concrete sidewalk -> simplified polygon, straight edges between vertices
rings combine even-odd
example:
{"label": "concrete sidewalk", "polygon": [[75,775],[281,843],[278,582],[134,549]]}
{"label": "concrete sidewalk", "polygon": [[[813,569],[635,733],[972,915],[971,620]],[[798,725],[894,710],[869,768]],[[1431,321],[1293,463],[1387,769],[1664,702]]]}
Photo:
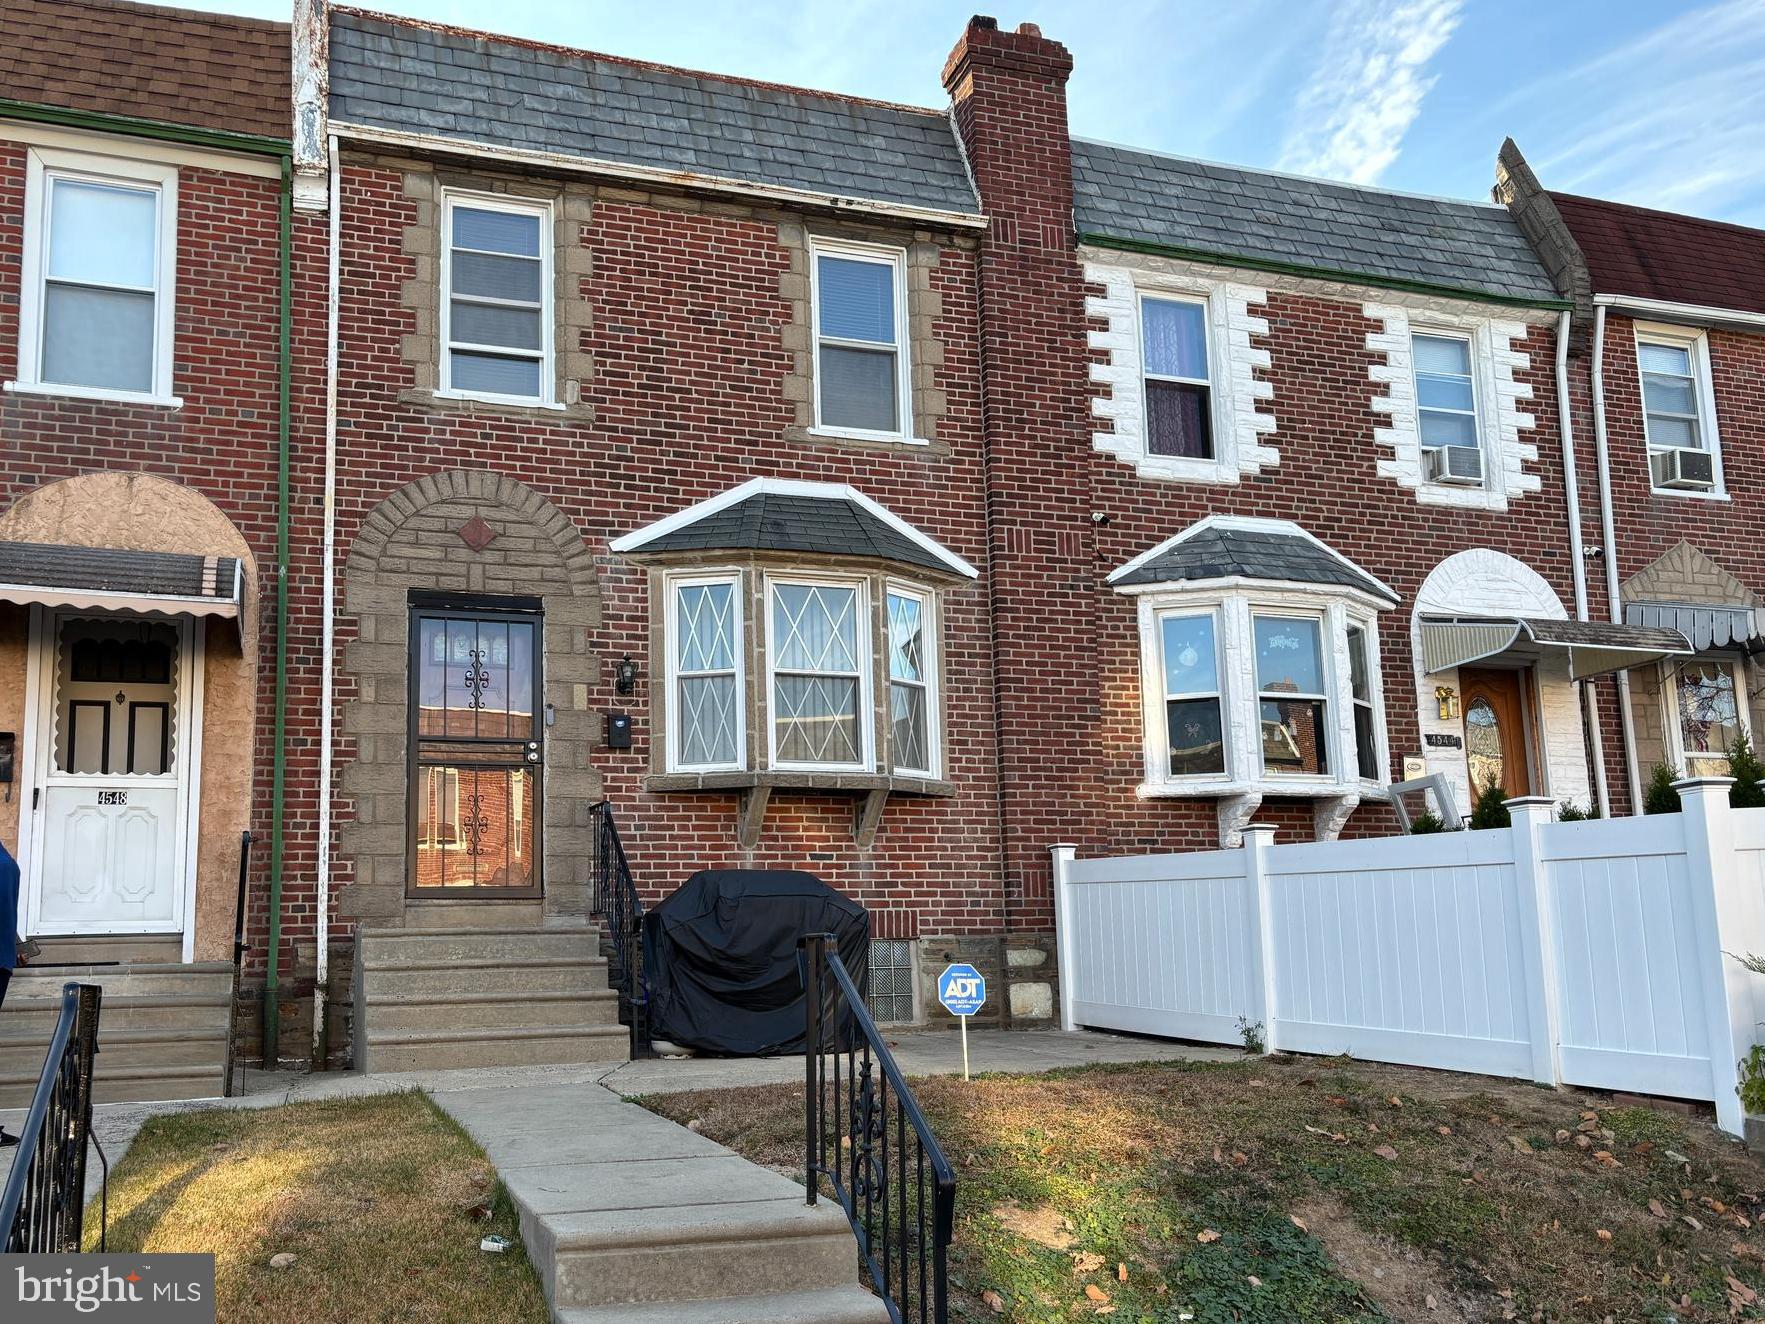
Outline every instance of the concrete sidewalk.
{"label": "concrete sidewalk", "polygon": [[[1243,1058],[1242,1050],[1088,1031],[1028,1030],[970,1030],[969,1041],[971,1072],[1029,1073],[1093,1065],[1167,1061],[1231,1061]],[[600,1073],[600,1082],[625,1097],[803,1081],[803,1058],[799,1055],[768,1058],[659,1058],[627,1062]],[[905,1031],[885,1036],[897,1063],[908,1077],[959,1074],[962,1069],[961,1035],[942,1029]]]}

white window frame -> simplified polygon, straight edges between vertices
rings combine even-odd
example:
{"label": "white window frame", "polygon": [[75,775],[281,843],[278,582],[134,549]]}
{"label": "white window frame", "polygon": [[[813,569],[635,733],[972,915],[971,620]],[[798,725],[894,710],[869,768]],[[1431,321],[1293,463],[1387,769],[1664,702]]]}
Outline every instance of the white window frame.
{"label": "white window frame", "polygon": [[1751,740],[1752,734],[1749,712],[1749,698],[1745,683],[1745,671],[1738,658],[1720,655],[1693,656],[1665,659],[1659,664],[1658,674],[1670,764],[1685,776],[1702,775],[1689,772],[1678,695],[1677,672],[1683,662],[1713,662],[1727,668],[1731,679],[1739,729]]}
{"label": "white window frame", "polygon": [[[762,637],[765,641],[765,679],[764,719],[767,731],[767,767],[772,769],[802,771],[870,772],[876,767],[877,718],[874,698],[877,657],[873,639],[870,579],[865,576],[808,573],[766,574],[761,605],[763,616]],[[777,751],[777,723],[775,709],[778,644],[772,637],[776,588],[787,585],[818,587],[856,588],[856,650],[860,759],[854,763],[780,761]],[[819,672],[811,673],[787,670],[785,674],[844,675],[852,673]]]}
{"label": "white window frame", "polygon": [[[810,430],[815,435],[898,441],[926,444],[915,435],[911,380],[911,334],[908,316],[906,249],[811,236],[809,247],[811,296],[809,314],[814,393],[814,424]],[[823,423],[821,352],[824,338],[819,330],[820,291],[819,264],[822,256],[889,266],[893,273],[896,375],[898,429],[887,431]],[[825,337],[833,346],[877,351],[880,342],[847,340],[837,337]]]}
{"label": "white window frame", "polygon": [[[554,284],[554,257],[555,237],[552,205],[549,201],[449,189],[443,191],[443,209],[440,241],[439,330],[439,396],[532,407],[561,408],[556,401],[555,342],[556,292]],[[533,396],[466,390],[452,385],[452,354],[455,349],[509,357],[534,358],[532,352],[470,342],[453,343],[451,326],[454,211],[456,207],[538,217],[540,224],[540,305],[541,347],[538,356],[540,394]]]}
{"label": "white window frame", "polygon": [[[943,758],[941,678],[939,664],[940,637],[937,594],[928,588],[889,579],[885,584],[883,627],[885,632],[880,658],[883,680],[890,688],[889,703],[883,707],[883,718],[887,732],[891,772],[900,776],[932,780],[941,776]],[[927,718],[927,752],[929,768],[909,768],[896,763],[893,740],[892,689],[897,682],[888,669],[892,642],[887,633],[889,629],[887,598],[899,596],[920,602],[924,674],[920,685],[924,692]]]}
{"label": "white window frame", "polygon": [[[1350,613],[1345,622],[1343,639],[1348,669],[1341,678],[1343,691],[1348,708],[1350,740],[1344,756],[1352,756],[1353,772],[1363,786],[1380,785],[1381,772],[1384,767],[1382,689],[1377,652],[1376,629],[1368,622]],[[1371,777],[1360,775],[1358,753],[1358,734],[1353,723],[1355,711],[1362,707],[1370,712],[1372,730],[1374,771]],[[1353,693],[1353,649],[1351,635],[1356,631],[1360,631],[1363,650],[1363,664],[1368,684],[1368,697],[1363,700]]]}
{"label": "white window frame", "polygon": [[[737,569],[713,569],[666,575],[664,582],[664,658],[666,689],[664,708],[667,728],[666,767],[669,772],[697,772],[746,770],[747,764],[748,675],[744,626],[743,574]],[[724,671],[696,671],[683,674],[678,668],[677,596],[682,587],[728,584],[732,590],[733,656],[736,697],[736,733],[734,761],[724,763],[686,763],[681,755],[682,722],[679,689],[682,678],[701,675],[722,675]]]}
{"label": "white window frame", "polygon": [[[1224,650],[1223,602],[1194,602],[1187,605],[1167,604],[1155,606],[1152,612],[1151,648],[1155,651],[1151,673],[1156,704],[1150,711],[1156,713],[1157,720],[1147,719],[1149,755],[1148,776],[1156,766],[1162,784],[1198,786],[1213,783],[1230,783],[1234,773],[1235,754],[1230,737],[1231,718]],[[1168,709],[1170,702],[1212,698],[1218,703],[1222,740],[1222,770],[1217,773],[1174,774],[1171,770]],[[1216,690],[1170,694],[1165,690],[1164,621],[1175,618],[1192,618],[1206,616],[1211,622],[1215,666]]]}
{"label": "white window frame", "polygon": [[[1250,609],[1250,674],[1256,735],[1255,746],[1261,778],[1273,784],[1358,781],[1358,774],[1348,777],[1340,739],[1341,712],[1337,705],[1337,694],[1346,689],[1347,675],[1335,675],[1337,650],[1325,611],[1297,609],[1289,606],[1269,607],[1252,601]],[[1318,662],[1324,687],[1322,693],[1310,693],[1263,690],[1256,670],[1255,627],[1258,620],[1308,621],[1317,627]],[[1322,773],[1294,773],[1271,770],[1264,761],[1264,749],[1261,733],[1261,704],[1283,700],[1321,702],[1324,706],[1325,750],[1326,770]],[[1346,633],[1344,628],[1342,657],[1346,657]]]}
{"label": "white window frame", "polygon": [[[178,168],[174,165],[32,146],[27,153],[16,378],[4,384],[7,391],[173,408],[180,408],[184,401],[173,394],[177,282]],[[156,196],[155,303],[152,388],[140,391],[47,382],[41,376],[49,244],[49,208],[53,182],[59,178],[154,192]]]}
{"label": "white window frame", "polygon": [[[1153,585],[1135,593],[1139,603],[1144,778],[1138,792],[1142,797],[1235,795],[1245,793],[1323,797],[1380,792],[1389,779],[1389,754],[1378,621],[1379,605],[1353,592],[1334,593],[1311,587],[1250,581],[1225,581],[1221,586],[1187,589]],[[1254,668],[1254,620],[1257,616],[1318,620],[1326,693],[1291,697],[1324,699],[1328,774],[1269,773],[1262,765],[1260,694]],[[1215,640],[1226,763],[1226,773],[1171,776],[1163,676],[1162,619],[1171,616],[1191,616],[1215,613]],[[1354,750],[1352,686],[1346,632],[1351,625],[1364,631],[1372,712],[1376,778],[1361,779]]]}
{"label": "white window frame", "polygon": [[1412,323],[1409,329],[1411,384],[1415,406],[1418,455],[1434,449],[1422,435],[1422,419],[1428,413],[1464,415],[1465,411],[1424,407],[1420,400],[1420,376],[1415,349],[1416,338],[1452,340],[1466,344],[1468,375],[1472,393],[1471,417],[1475,442],[1481,461],[1481,482],[1476,486],[1443,483],[1423,477],[1424,487],[1443,488],[1463,487],[1469,490],[1489,490],[1494,460],[1486,443],[1486,425],[1479,339],[1469,331],[1422,323]]}
{"label": "white window frame", "polygon": [[[1221,435],[1222,423],[1216,380],[1220,376],[1215,354],[1215,311],[1213,301],[1209,296],[1149,288],[1139,290],[1136,305],[1136,321],[1142,376],[1142,435],[1145,440],[1145,461],[1162,461],[1189,466],[1218,466],[1221,462]],[[1208,376],[1202,379],[1157,373],[1151,371],[1145,341],[1146,320],[1145,307],[1148,302],[1180,303],[1198,307],[1202,313]],[[1153,381],[1203,387],[1206,392],[1205,409],[1208,423],[1210,455],[1202,457],[1168,456],[1152,451],[1150,408],[1150,391],[1143,384]]]}
{"label": "white window frame", "polygon": [[[1698,329],[1663,324],[1638,322],[1633,325],[1634,351],[1632,363],[1637,374],[1638,398],[1652,495],[1679,498],[1727,500],[1723,462],[1713,386],[1713,374],[1707,334]],[[1686,350],[1692,371],[1693,389],[1699,411],[1698,422],[1700,444],[1696,449],[1711,455],[1714,480],[1710,490],[1663,488],[1655,485],[1653,459],[1655,454],[1679,448],[1656,445],[1648,436],[1648,408],[1642,380],[1641,351],[1644,344],[1657,344]]]}

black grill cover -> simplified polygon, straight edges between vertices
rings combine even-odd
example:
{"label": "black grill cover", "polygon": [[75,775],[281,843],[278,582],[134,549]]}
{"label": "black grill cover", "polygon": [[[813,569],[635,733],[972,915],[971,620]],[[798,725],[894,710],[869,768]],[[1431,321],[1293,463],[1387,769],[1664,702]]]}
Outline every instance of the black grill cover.
{"label": "black grill cover", "polygon": [[645,969],[649,987],[649,1020],[653,1036],[704,1052],[736,1056],[766,1056],[803,1051],[806,1008],[797,939],[810,932],[836,933],[839,953],[860,993],[867,987],[869,925],[867,911],[808,873],[797,871],[712,870],[699,872],[644,916]]}

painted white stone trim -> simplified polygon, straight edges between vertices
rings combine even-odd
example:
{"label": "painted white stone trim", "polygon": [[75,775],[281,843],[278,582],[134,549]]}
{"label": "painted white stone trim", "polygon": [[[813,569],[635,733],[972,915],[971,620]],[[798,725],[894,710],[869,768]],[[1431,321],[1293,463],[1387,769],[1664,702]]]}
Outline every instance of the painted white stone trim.
{"label": "painted white stone trim", "polygon": [[[1089,332],[1089,347],[1108,352],[1109,362],[1091,364],[1091,381],[1110,388],[1109,397],[1093,399],[1093,415],[1112,424],[1113,430],[1093,433],[1094,448],[1132,465],[1142,477],[1229,485],[1279,463],[1278,450],[1264,441],[1278,429],[1274,414],[1257,410],[1255,402],[1273,400],[1273,384],[1256,377],[1256,369],[1270,366],[1270,353],[1252,342],[1269,334],[1267,320],[1253,313],[1250,306],[1266,304],[1267,291],[1254,285],[1089,261],[1084,268],[1087,281],[1105,288],[1105,295],[1087,297],[1087,314],[1108,321],[1107,329]],[[1147,454],[1144,371],[1139,309],[1141,296],[1165,293],[1205,298],[1208,313],[1210,399],[1216,456],[1209,461]]]}
{"label": "painted white stone trim", "polygon": [[[1464,749],[1428,745],[1428,734],[1463,737],[1462,718],[1440,719],[1434,692],[1438,685],[1462,692],[1457,669],[1430,674],[1423,671],[1420,624],[1424,616],[1479,615],[1565,620],[1569,616],[1555,590],[1538,572],[1515,558],[1490,548],[1472,548],[1444,559],[1433,569],[1417,592],[1411,620],[1411,652],[1417,688],[1418,720],[1427,775],[1442,774],[1451,785],[1459,813],[1470,813],[1473,801]],[[1535,744],[1539,757],[1541,785],[1536,793],[1588,806],[1591,795],[1579,700],[1565,660],[1545,657],[1532,669],[1537,694]]]}
{"label": "painted white stone trim", "polygon": [[[1535,417],[1520,406],[1534,394],[1530,384],[1516,380],[1515,372],[1529,367],[1531,356],[1512,347],[1528,333],[1525,322],[1437,309],[1423,311],[1384,301],[1364,304],[1363,315],[1383,325],[1367,335],[1367,349],[1386,361],[1369,365],[1368,377],[1377,388],[1370,405],[1389,422],[1374,429],[1375,442],[1391,452],[1377,459],[1377,474],[1416,492],[1418,503],[1498,512],[1507,511],[1509,501],[1541,488],[1541,478],[1526,467],[1538,459],[1537,447],[1520,436],[1535,427]],[[1423,475],[1411,335],[1437,329],[1471,337],[1481,450],[1484,457],[1485,483],[1479,488],[1425,482]]]}

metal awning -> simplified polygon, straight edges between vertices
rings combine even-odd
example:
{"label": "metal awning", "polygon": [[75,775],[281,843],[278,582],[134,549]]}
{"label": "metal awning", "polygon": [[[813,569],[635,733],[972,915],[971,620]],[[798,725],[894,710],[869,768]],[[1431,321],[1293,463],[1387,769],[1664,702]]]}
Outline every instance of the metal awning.
{"label": "metal awning", "polygon": [[243,584],[241,564],[236,558],[190,554],[107,549],[37,543],[0,541],[0,601],[87,610],[155,612],[177,615],[239,617]]}
{"label": "metal awning", "polygon": [[1761,609],[1739,604],[1719,606],[1644,601],[1627,603],[1625,607],[1626,624],[1671,629],[1685,636],[1695,651],[1734,647],[1749,650],[1765,647],[1765,629],[1761,629]]}
{"label": "metal awning", "polygon": [[1425,618],[1421,623],[1424,671],[1431,674],[1481,662],[1534,662],[1551,653],[1567,655],[1571,678],[1579,680],[1694,651],[1686,637],[1675,629],[1639,625],[1528,618],[1479,618]]}

